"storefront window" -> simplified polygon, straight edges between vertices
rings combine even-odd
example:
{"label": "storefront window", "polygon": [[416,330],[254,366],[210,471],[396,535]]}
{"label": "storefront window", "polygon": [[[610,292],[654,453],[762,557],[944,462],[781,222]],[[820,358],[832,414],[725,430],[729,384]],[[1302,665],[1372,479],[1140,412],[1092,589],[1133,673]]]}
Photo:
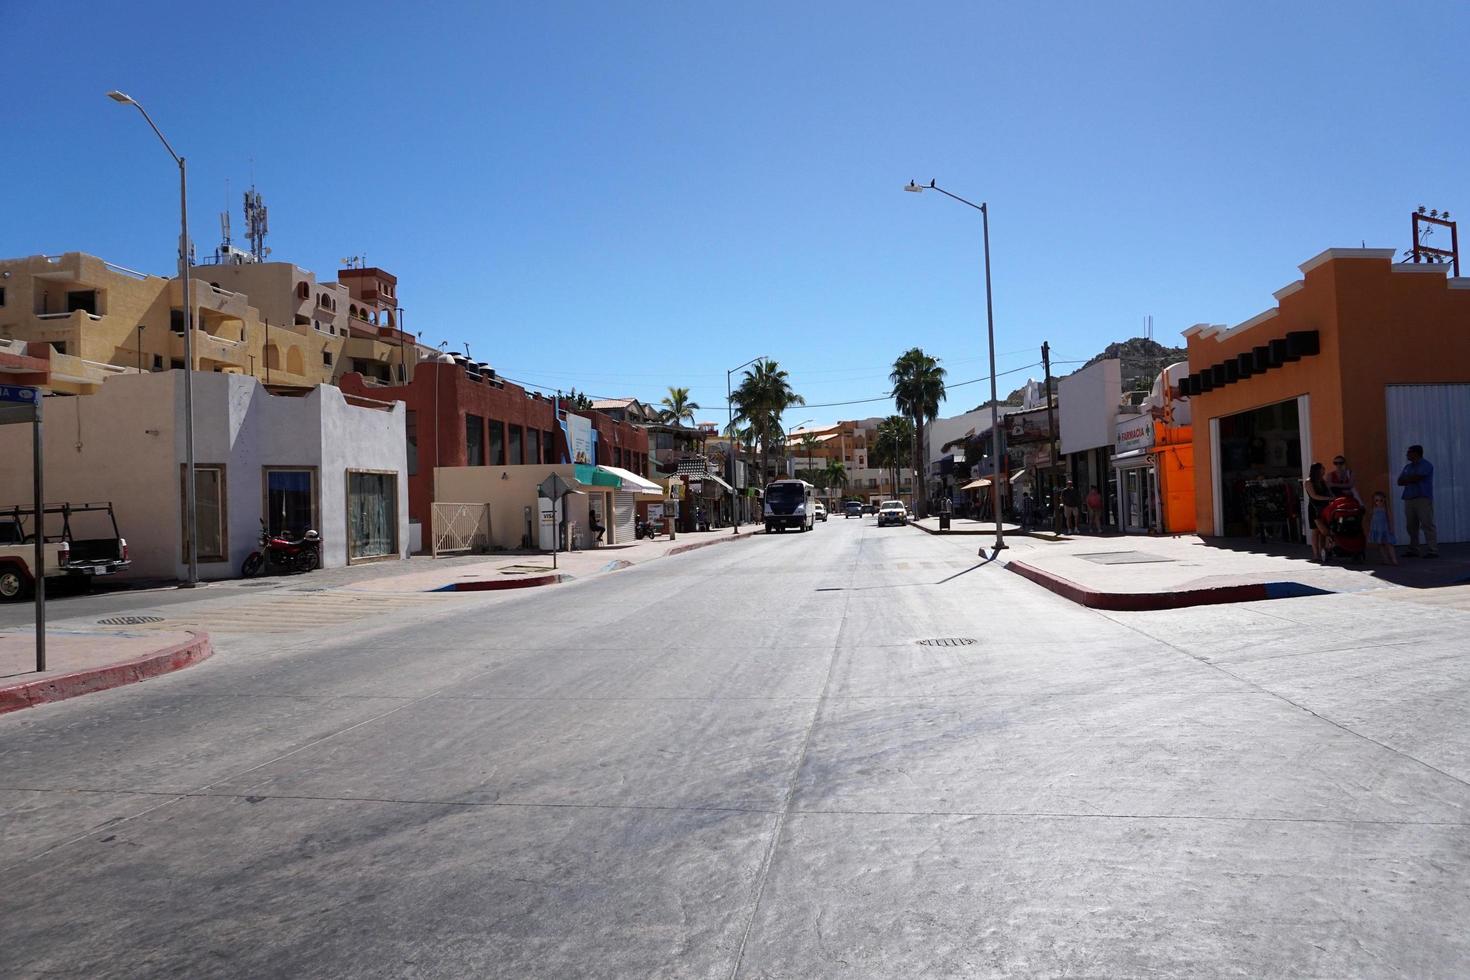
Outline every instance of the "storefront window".
{"label": "storefront window", "polygon": [[397,474],[348,470],[348,558],[352,560],[389,556],[397,554]]}
{"label": "storefront window", "polygon": [[513,424],[509,428],[509,465],[519,465],[525,462],[522,453],[522,437],[523,431],[521,427]]}
{"label": "storefront window", "polygon": [[528,444],[526,450],[526,462],[530,464],[534,464],[542,462],[541,451],[541,434],[539,430],[529,429],[527,432]]}
{"label": "storefront window", "polygon": [[300,537],[306,530],[315,529],[315,505],[314,471],[308,468],[294,469],[272,469],[265,470],[266,510],[266,522],[271,533]]}
{"label": "storefront window", "polygon": [[[197,557],[199,561],[224,561],[228,558],[225,531],[227,520],[224,467],[196,465],[195,476],[196,525],[198,532]],[[183,560],[188,561],[189,545],[187,538],[187,507],[181,507],[184,530],[183,539]],[[181,484],[186,486],[187,475],[181,465]],[[182,506],[187,498],[181,491],[180,500]]]}
{"label": "storefront window", "polygon": [[1303,462],[1301,458],[1301,421],[1296,399],[1218,419],[1221,518],[1223,535],[1295,541],[1299,531],[1297,527]]}

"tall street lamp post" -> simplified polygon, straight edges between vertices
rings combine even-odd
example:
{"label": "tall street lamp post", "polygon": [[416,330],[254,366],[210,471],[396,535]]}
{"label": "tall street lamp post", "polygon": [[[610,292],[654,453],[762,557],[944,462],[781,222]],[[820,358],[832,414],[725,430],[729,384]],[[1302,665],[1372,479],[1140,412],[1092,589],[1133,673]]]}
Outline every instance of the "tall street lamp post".
{"label": "tall street lamp post", "polygon": [[735,495],[736,469],[735,436],[733,426],[733,409],[731,379],[734,372],[764,359],[765,355],[761,355],[731,369],[727,371],[727,436],[729,440],[731,465],[730,475],[732,487],[732,533],[738,534],[740,521],[739,514],[739,502]]}
{"label": "tall street lamp post", "polygon": [[198,585],[198,558],[193,393],[193,338],[194,320],[191,304],[189,266],[189,242],[187,224],[187,182],[185,158],[177,154],[141,104],[120,91],[107,92],[108,97],[119,104],[135,106],[178,166],[180,186],[180,216],[179,263],[184,325],[185,372],[184,377],[186,530],[188,569],[184,587],[192,588]]}
{"label": "tall street lamp post", "polygon": [[[982,216],[988,347],[989,351],[992,435],[993,441],[999,438],[994,331],[988,225],[988,208],[985,202],[976,204],[937,186],[932,178],[928,185],[920,185],[912,180],[905,186],[904,191],[916,193],[931,189],[981,212]],[[997,441],[995,456],[997,464],[991,478],[992,504],[995,520],[995,549],[996,553],[1005,548],[1002,521],[998,445]]]}

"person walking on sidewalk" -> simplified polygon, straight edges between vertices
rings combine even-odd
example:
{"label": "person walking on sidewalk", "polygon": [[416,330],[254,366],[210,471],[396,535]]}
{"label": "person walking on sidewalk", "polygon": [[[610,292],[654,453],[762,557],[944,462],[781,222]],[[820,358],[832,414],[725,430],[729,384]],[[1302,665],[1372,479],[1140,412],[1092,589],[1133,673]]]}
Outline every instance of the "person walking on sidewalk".
{"label": "person walking on sidewalk", "polygon": [[1079,493],[1072,480],[1068,479],[1061,493],[1061,500],[1064,516],[1064,529],[1067,533],[1076,534],[1078,530],[1080,499]]}
{"label": "person walking on sidewalk", "polygon": [[1433,465],[1424,458],[1422,445],[1409,446],[1406,453],[1408,461],[1397,480],[1399,486],[1403,487],[1402,496],[1406,517],[1408,544],[1405,555],[1411,557],[1419,557],[1418,545],[1419,535],[1423,529],[1426,546],[1425,557],[1438,557],[1437,544],[1437,533],[1434,521],[1433,502]]}
{"label": "person walking on sidewalk", "polygon": [[1327,528],[1321,513],[1332,499],[1324,474],[1324,466],[1319,461],[1311,464],[1308,478],[1303,482],[1308,506],[1308,519],[1311,530],[1311,544],[1314,562],[1322,562],[1327,535]]}
{"label": "person walking on sidewalk", "polygon": [[1387,504],[1386,494],[1380,491],[1373,493],[1368,536],[1369,543],[1378,546],[1382,562],[1396,566],[1399,564],[1395,546],[1396,542],[1391,512]]}
{"label": "person walking on sidewalk", "polygon": [[1098,486],[1091,484],[1086,499],[1091,529],[1094,533],[1100,534],[1102,530],[1102,519],[1104,502]]}
{"label": "person walking on sidewalk", "polygon": [[1035,502],[1029,492],[1024,492],[1020,505],[1021,528],[1023,533],[1029,533],[1032,529],[1035,519]]}

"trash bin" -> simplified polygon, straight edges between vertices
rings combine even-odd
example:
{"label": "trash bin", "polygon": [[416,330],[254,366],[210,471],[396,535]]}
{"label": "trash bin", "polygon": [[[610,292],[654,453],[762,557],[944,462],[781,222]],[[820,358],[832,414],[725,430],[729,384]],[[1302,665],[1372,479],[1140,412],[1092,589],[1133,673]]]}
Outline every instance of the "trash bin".
{"label": "trash bin", "polygon": [[951,520],[951,516],[948,514],[941,514],[939,517],[939,529],[942,531],[950,530]]}

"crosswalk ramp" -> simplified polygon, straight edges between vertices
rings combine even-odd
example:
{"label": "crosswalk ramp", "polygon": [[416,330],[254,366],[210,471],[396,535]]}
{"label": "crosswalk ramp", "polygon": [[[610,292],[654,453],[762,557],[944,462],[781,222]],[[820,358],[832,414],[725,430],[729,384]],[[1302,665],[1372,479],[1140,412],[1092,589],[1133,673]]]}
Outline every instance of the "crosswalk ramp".
{"label": "crosswalk ramp", "polygon": [[300,593],[242,597],[170,606],[155,610],[151,614],[125,617],[127,622],[98,624],[131,631],[146,630],[164,631],[194,628],[214,633],[288,633],[358,622],[371,618],[463,602],[463,597],[445,593],[376,593],[341,590],[326,590],[319,593]]}

